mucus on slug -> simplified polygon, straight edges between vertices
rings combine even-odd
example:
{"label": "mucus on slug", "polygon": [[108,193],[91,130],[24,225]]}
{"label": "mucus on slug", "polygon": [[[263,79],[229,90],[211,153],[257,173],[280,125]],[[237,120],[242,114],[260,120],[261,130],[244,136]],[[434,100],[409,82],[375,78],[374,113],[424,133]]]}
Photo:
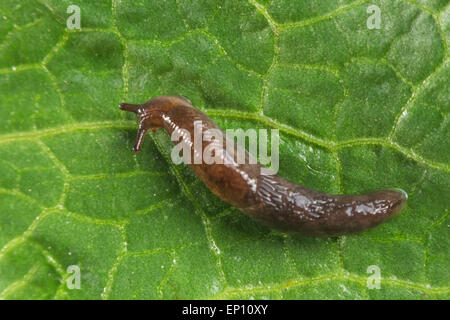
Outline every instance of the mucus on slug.
{"label": "mucus on slug", "polygon": [[[406,193],[401,189],[380,190],[360,195],[337,195],[316,191],[290,181],[277,175],[262,174],[265,167],[256,162],[250,162],[250,154],[244,150],[245,163],[237,162],[237,150],[228,150],[225,142],[219,152],[220,157],[229,158],[236,161],[216,163],[195,162],[188,165],[213,193],[223,200],[237,207],[245,214],[265,225],[283,232],[300,234],[310,236],[335,236],[362,231],[374,227],[396,215],[403,207],[407,198]],[[146,131],[164,128],[170,136],[175,131],[189,133],[180,135],[185,145],[189,146],[192,159],[196,156],[196,149],[191,139],[194,135],[196,121],[202,121],[201,129],[202,133],[211,129],[222,132],[220,128],[202,112],[194,107],[188,99],[178,96],[160,96],[138,105],[121,103],[119,109],[136,113],[139,117],[139,128],[133,151],[139,153]],[[207,149],[215,140],[201,140],[201,150]],[[219,139],[225,139],[225,134]]]}

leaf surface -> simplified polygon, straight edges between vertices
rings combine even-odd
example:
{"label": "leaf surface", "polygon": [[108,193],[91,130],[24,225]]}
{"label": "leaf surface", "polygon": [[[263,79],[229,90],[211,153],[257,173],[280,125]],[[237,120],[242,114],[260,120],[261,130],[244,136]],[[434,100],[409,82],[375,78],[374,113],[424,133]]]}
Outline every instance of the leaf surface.
{"label": "leaf surface", "polygon": [[[217,1],[213,0],[175,1],[2,0],[0,6],[0,257],[0,297],[7,299],[206,299],[263,298],[286,299],[449,299],[449,268],[450,104],[448,44],[450,35],[450,7],[446,0],[386,1],[293,1],[281,0]],[[280,129],[280,175],[311,188],[333,193],[362,193],[381,188],[403,188],[410,195],[404,211],[391,221],[367,232],[344,237],[315,239],[287,236],[262,227],[213,195],[187,167],[174,165],[170,159],[171,142],[165,131],[147,135],[142,152],[135,157],[131,151],[138,125],[134,115],[118,111],[118,102],[141,103],[156,95],[183,94],[223,128],[257,128]],[[73,3],[81,8],[81,31],[66,28],[67,7]],[[381,29],[367,29],[368,5],[377,5],[381,11]],[[78,265],[81,275],[81,289],[70,289],[68,266]],[[380,290],[368,288],[369,266],[378,266],[381,276]]]}

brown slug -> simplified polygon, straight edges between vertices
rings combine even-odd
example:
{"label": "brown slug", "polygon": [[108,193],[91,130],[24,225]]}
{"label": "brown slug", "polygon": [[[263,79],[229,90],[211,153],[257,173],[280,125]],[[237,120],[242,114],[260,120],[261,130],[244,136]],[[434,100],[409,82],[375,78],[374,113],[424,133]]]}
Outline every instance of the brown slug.
{"label": "brown slug", "polygon": [[[248,216],[271,228],[288,233],[296,233],[309,236],[335,236],[362,231],[374,227],[396,215],[402,208],[407,198],[407,193],[399,189],[393,190],[381,190],[361,195],[337,195],[316,191],[290,181],[277,175],[261,175],[261,164],[251,164],[247,161],[243,165],[233,161],[229,163],[219,163],[207,164],[203,162],[198,164],[189,164],[190,168],[207,186],[216,195],[223,200],[235,206]],[[202,120],[202,132],[211,129],[221,129],[203,113],[194,107],[188,99],[180,96],[159,96],[139,105],[120,103],[119,109],[136,113],[139,117],[139,128],[133,152],[139,152],[145,135],[149,129],[155,131],[159,128],[164,128],[170,136],[175,131],[187,130],[192,138],[194,134],[194,121]],[[186,134],[180,137],[191,146],[191,152],[194,153],[193,142],[184,140],[190,139]],[[229,151],[225,147],[221,152],[221,157],[230,157]],[[206,148],[212,141],[202,141],[202,147]],[[250,155],[244,150],[248,161]]]}

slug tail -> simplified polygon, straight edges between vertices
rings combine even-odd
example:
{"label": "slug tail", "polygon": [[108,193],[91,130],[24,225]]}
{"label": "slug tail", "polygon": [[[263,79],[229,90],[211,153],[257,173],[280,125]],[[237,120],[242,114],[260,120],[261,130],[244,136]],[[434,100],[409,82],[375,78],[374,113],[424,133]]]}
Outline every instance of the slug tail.
{"label": "slug tail", "polygon": [[390,190],[379,190],[368,194],[356,196],[342,196],[342,199],[345,204],[338,211],[336,215],[330,215],[328,229],[326,233],[331,234],[340,235],[354,233],[364,231],[373,228],[397,215],[401,211],[405,204],[407,199],[407,193],[400,189],[392,189]]}

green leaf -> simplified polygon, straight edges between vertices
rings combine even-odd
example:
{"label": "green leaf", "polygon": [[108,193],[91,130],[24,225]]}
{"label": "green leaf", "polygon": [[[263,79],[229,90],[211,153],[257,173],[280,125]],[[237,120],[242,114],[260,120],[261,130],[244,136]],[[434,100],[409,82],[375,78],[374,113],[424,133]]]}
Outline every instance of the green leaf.
{"label": "green leaf", "polygon": [[[115,299],[264,298],[287,299],[313,298],[340,299],[448,299],[450,290],[449,262],[450,152],[450,69],[448,51],[450,36],[450,6],[446,0],[359,1],[318,1],[258,0],[240,1],[200,0],[189,1],[49,0],[1,0],[0,11],[0,299]],[[187,167],[170,162],[171,142],[165,131],[147,135],[142,152],[135,156],[131,151],[138,126],[135,116],[117,110],[118,102],[141,103],[156,95],[184,94],[223,128],[276,128],[280,130],[280,175],[309,187],[332,193],[361,193],[380,188],[403,188],[410,195],[405,209],[393,220],[367,232],[336,238],[308,238],[288,236],[263,227],[213,195]],[[81,30],[67,28],[67,6],[74,4],[81,8]],[[368,5],[380,7],[381,29],[368,29]],[[380,290],[368,288],[369,266],[378,266],[381,275]],[[71,288],[73,274],[67,267],[77,265],[81,275],[81,289]]]}

